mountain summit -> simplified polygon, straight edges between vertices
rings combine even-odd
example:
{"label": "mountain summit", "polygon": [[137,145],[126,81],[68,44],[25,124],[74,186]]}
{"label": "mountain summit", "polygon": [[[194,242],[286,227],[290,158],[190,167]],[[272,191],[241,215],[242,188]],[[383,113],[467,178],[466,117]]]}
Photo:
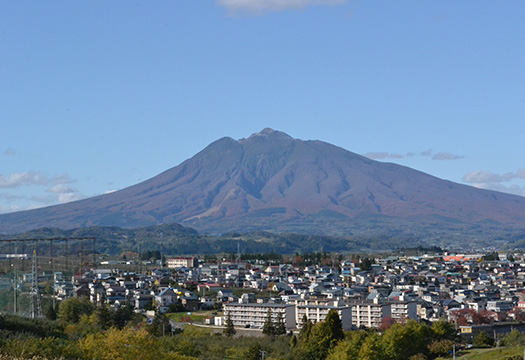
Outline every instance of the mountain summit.
{"label": "mountain summit", "polygon": [[0,215],[0,233],[14,233],[41,227],[57,227],[65,229],[98,225],[133,227],[166,223],[180,223],[207,232],[220,233],[232,231],[263,230],[286,232],[312,232],[330,234],[358,231],[369,231],[379,224],[397,224],[401,226],[426,222],[437,224],[465,224],[469,226],[484,224],[521,228],[525,218],[525,198],[508,194],[479,189],[443,180],[403,166],[375,161],[321,141],[306,141],[295,139],[284,133],[267,128],[247,138],[238,140],[227,137],[217,140],[188,160],[148,180],[116,192],[65,204],[32,210]]}

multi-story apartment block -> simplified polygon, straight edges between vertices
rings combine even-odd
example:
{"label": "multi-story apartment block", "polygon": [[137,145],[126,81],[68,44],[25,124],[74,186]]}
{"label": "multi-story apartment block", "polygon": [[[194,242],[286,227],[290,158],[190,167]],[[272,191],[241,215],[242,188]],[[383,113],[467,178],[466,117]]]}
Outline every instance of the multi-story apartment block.
{"label": "multi-story apartment block", "polygon": [[273,321],[276,322],[279,313],[282,314],[286,329],[290,330],[296,328],[295,306],[290,304],[248,303],[225,303],[223,306],[224,315],[225,319],[229,313],[235,326],[262,329],[268,314],[268,311],[271,310]]}
{"label": "multi-story apartment block", "polygon": [[182,267],[193,268],[198,266],[198,261],[196,257],[177,257],[175,258],[171,258],[167,259],[167,267],[171,269],[176,268]]}
{"label": "multi-story apartment block", "polygon": [[347,306],[343,306],[339,307],[331,306],[307,305],[295,305],[295,315],[298,323],[298,327],[302,327],[302,320],[305,314],[308,319],[314,323],[322,322],[325,321],[329,311],[332,310],[336,310],[342,323],[343,330],[352,330],[352,311],[351,307]]}
{"label": "multi-story apartment block", "polygon": [[352,325],[358,328],[362,326],[372,328],[378,328],[382,325],[383,319],[391,317],[391,307],[390,303],[363,303],[361,304],[356,304],[352,306]]}
{"label": "multi-story apartment block", "polygon": [[417,319],[417,303],[414,301],[396,301],[390,303],[391,309],[391,318],[399,323],[403,323],[410,319]]}

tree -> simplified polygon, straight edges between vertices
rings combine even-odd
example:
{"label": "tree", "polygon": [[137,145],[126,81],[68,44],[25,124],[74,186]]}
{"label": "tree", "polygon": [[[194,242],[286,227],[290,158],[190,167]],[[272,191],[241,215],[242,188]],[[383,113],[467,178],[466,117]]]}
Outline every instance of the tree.
{"label": "tree", "polygon": [[270,307],[268,310],[266,319],[263,326],[263,330],[262,333],[266,335],[272,336],[275,335],[275,326],[273,322],[272,313],[272,311]]}
{"label": "tree", "polygon": [[325,321],[315,324],[312,328],[308,337],[309,338],[302,338],[297,354],[300,359],[325,359],[330,351],[336,346],[338,342],[344,338],[344,334],[342,329],[342,325],[336,310],[330,310]]}
{"label": "tree", "polygon": [[161,314],[159,313],[161,312],[157,313],[153,321],[148,327],[148,331],[151,335],[160,337],[171,333],[171,325],[168,318],[167,318],[165,314]]}
{"label": "tree", "polygon": [[260,344],[259,343],[255,343],[255,344],[249,347],[245,354],[244,358],[248,360],[259,360],[261,357],[261,351],[262,349]]}
{"label": "tree", "polygon": [[489,336],[485,331],[481,331],[473,340],[473,347],[481,348],[494,346],[493,345],[494,343],[494,339]]}
{"label": "tree", "polygon": [[223,329],[223,334],[228,337],[231,337],[235,335],[236,333],[231,315],[231,312],[228,312],[225,324],[225,329]]}
{"label": "tree", "polygon": [[58,319],[63,322],[68,323],[77,323],[82,315],[89,315],[94,311],[94,306],[86,299],[81,299],[73,297],[62,301],[60,304],[58,314]]}
{"label": "tree", "polygon": [[127,323],[129,321],[133,318],[133,310],[131,306],[127,304],[124,304],[126,305],[120,307],[115,311],[114,316],[114,323],[117,328],[122,329]]}
{"label": "tree", "polygon": [[310,319],[307,318],[306,314],[304,314],[302,320],[302,325],[299,334],[299,339],[303,341],[305,341],[309,338],[313,325]]}
{"label": "tree", "polygon": [[45,317],[50,320],[56,320],[57,318],[57,313],[53,307],[53,305],[50,301],[49,303],[45,305],[43,312]]}
{"label": "tree", "polygon": [[332,360],[355,359],[359,359],[359,355],[364,342],[370,334],[370,333],[360,330],[348,332],[347,340],[341,341],[332,349],[327,359]]}
{"label": "tree", "polygon": [[277,320],[274,327],[274,334],[277,335],[282,335],[286,334],[286,329],[282,312],[278,312],[277,316]]}
{"label": "tree", "polygon": [[442,356],[440,357],[445,357],[452,351],[454,344],[455,343],[451,340],[444,339],[444,340],[435,341],[431,343],[428,347],[431,354],[437,357]]}
{"label": "tree", "polygon": [[430,329],[431,329],[434,339],[438,340],[450,340],[454,341],[457,336],[457,332],[453,324],[449,322],[444,319],[440,319],[432,324]]}
{"label": "tree", "polygon": [[337,342],[338,341],[344,339],[344,334],[342,326],[342,323],[337,312],[337,311],[332,309],[328,313],[325,322],[326,326],[328,326],[330,332],[330,336],[332,340]]}
{"label": "tree", "polygon": [[106,330],[114,326],[114,316],[113,311],[105,304],[101,304],[103,305],[98,306],[95,311],[94,313],[96,317],[98,325],[99,325],[102,330]]}
{"label": "tree", "polygon": [[385,355],[388,359],[395,360],[405,360],[416,354],[420,353],[424,354],[428,353],[428,345],[432,337],[429,327],[410,319],[405,325],[395,324],[385,332],[381,340]]}

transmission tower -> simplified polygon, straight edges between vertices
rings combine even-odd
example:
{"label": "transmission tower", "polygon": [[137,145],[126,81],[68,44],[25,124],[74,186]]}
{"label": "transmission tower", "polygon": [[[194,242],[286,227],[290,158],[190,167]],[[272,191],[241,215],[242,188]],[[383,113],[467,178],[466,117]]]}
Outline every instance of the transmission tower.
{"label": "transmission tower", "polygon": [[31,299],[31,318],[33,319],[42,317],[42,311],[39,292],[38,285],[37,259],[36,249],[33,253],[32,266],[32,276]]}

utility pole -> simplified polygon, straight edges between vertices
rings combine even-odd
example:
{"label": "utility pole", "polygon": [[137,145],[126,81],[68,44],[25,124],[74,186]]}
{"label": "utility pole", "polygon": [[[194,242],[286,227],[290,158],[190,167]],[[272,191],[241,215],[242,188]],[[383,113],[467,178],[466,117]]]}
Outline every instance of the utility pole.
{"label": "utility pole", "polygon": [[267,355],[267,351],[262,350],[260,351],[261,353],[261,359],[264,360],[265,358],[266,353]]}

